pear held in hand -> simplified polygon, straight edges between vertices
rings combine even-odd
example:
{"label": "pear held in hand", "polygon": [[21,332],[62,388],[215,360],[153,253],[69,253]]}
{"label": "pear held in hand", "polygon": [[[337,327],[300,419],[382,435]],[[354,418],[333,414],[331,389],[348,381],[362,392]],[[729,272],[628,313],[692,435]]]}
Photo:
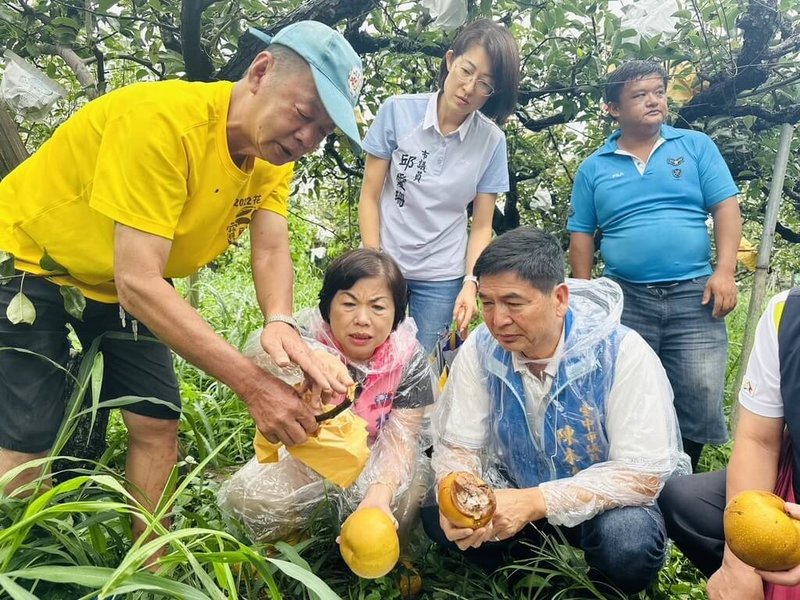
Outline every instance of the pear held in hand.
{"label": "pear held in hand", "polygon": [[361,578],[374,579],[384,576],[392,570],[398,561],[400,552],[399,540],[394,523],[387,514],[378,508],[364,508],[354,512],[346,519],[341,528],[339,542],[341,555],[350,569]]}
{"label": "pear held in hand", "polygon": [[800,564],[800,521],[786,514],[784,500],[774,494],[759,490],[749,490],[737,494],[727,505],[724,512],[724,529],[726,542],[733,553],[741,560],[751,566],[764,571],[781,571],[790,569]]}
{"label": "pear held in hand", "polygon": [[477,529],[486,525],[491,520],[496,508],[496,499],[492,488],[476,475],[465,471],[453,471],[440,480],[438,491],[440,512],[454,525],[463,528]]}

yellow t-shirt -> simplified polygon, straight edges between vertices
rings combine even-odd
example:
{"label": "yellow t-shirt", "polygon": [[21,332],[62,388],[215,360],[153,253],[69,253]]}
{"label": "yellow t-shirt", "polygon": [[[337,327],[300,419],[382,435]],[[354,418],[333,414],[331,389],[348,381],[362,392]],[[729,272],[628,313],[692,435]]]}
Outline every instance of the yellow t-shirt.
{"label": "yellow t-shirt", "polygon": [[17,269],[38,274],[46,273],[38,264],[45,251],[71,275],[50,278],[57,283],[78,286],[88,298],[104,302],[117,302],[113,268],[113,234],[115,222],[173,241],[164,276],[186,277],[219,255],[245,231],[256,209],[270,210],[285,217],[293,164],[275,166],[256,158],[247,171],[236,166],[229,155],[226,133],[227,115],[233,84],[172,81],[133,84],[90,102],[58,128],[39,150],[0,182],[0,248],[15,255]]}

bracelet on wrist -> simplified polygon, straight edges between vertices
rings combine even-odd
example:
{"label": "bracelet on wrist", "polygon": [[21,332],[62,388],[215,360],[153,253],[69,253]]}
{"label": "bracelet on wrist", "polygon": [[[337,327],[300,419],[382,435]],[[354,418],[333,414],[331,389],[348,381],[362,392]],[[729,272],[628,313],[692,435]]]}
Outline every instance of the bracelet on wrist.
{"label": "bracelet on wrist", "polygon": [[289,325],[297,331],[299,331],[299,327],[294,317],[290,315],[275,314],[267,317],[265,325],[268,325],[272,323],[279,322]]}
{"label": "bracelet on wrist", "polygon": [[471,282],[475,284],[476,290],[479,286],[479,282],[477,277],[473,275],[466,275],[463,280],[462,286],[468,282]]}

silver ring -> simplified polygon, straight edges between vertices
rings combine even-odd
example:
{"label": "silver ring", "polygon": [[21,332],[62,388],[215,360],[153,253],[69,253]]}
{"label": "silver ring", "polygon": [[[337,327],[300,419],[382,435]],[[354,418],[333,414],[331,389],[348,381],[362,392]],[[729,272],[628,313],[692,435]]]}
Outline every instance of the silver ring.
{"label": "silver ring", "polygon": [[494,541],[499,542],[500,540],[498,536],[496,534],[493,539]]}

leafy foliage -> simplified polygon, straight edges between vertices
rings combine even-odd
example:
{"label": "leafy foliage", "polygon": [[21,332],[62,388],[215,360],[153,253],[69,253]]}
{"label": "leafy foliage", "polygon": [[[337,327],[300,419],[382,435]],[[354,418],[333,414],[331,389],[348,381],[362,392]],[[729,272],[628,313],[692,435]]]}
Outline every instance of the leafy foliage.
{"label": "leafy foliage", "polygon": [[[661,60],[674,76],[670,106],[674,123],[707,131],[717,142],[741,186],[746,235],[758,238],[777,145],[777,123],[796,123],[800,115],[800,19],[793,0],[769,0],[747,4],[726,0],[695,0],[678,12],[676,34],[642,39],[610,2],[590,0],[468,1],[470,17],[487,16],[505,22],[519,41],[523,70],[518,113],[506,126],[513,186],[495,217],[496,231],[530,222],[558,234],[566,246],[565,221],[575,168],[614,128],[602,111],[602,84],[608,71],[628,58]],[[321,580],[343,598],[384,599],[403,597],[396,573],[374,582],[360,581],[346,571],[335,549],[336,522],[323,510],[304,541],[267,547],[250,542],[216,507],[216,490],[230,468],[250,457],[253,426],[243,406],[228,389],[177,358],[184,408],[181,430],[182,461],[158,510],[149,515],[133,498],[120,474],[124,462],[125,434],[115,410],[110,421],[108,449],[95,465],[79,468],[77,477],[48,488],[44,476],[29,487],[30,497],[0,498],[0,589],[11,598],[86,598],[118,592],[132,597],[277,598],[333,597]],[[388,95],[434,89],[439,62],[454,34],[436,30],[419,3],[394,0],[183,2],[175,0],[99,0],[84,3],[13,0],[0,5],[0,33],[6,46],[31,61],[70,91],[43,123],[20,121],[20,133],[31,152],[47,139],[57,125],[89,99],[135,81],[186,77],[201,79],[233,72],[236,59],[256,51],[243,31],[251,25],[270,30],[300,18],[317,18],[340,27],[364,58],[366,81],[360,107],[366,126]],[[298,307],[315,304],[320,272],[330,257],[358,244],[356,207],[364,159],[334,135],[321,150],[298,162],[290,221]],[[419,531],[407,552],[422,577],[422,598],[441,599],[592,597],[580,555],[558,543],[544,550],[542,559],[488,576],[456,557],[434,550]],[[251,286],[245,240],[202,272],[198,284],[200,311],[218,332],[238,348],[262,323]],[[675,550],[659,580],[643,598],[703,598],[701,578]],[[800,227],[800,165],[789,165],[780,217],[786,240]],[[89,394],[91,415],[104,409],[93,394],[103,361],[95,355],[75,378],[75,398]],[[797,269],[797,255],[783,241],[776,247],[773,264],[777,272]],[[144,520],[160,537],[158,542],[132,541],[130,515]],[[143,566],[159,543],[169,546],[156,574],[147,573]],[[13,256],[0,251],[0,284],[14,281]],[[701,464],[710,469],[724,464],[728,448],[706,452]],[[75,404],[55,446],[61,449],[83,404]],[[743,319],[730,319],[734,349]],[[165,531],[160,519],[171,512],[175,530]],[[327,258],[311,258],[310,248],[326,247]],[[81,300],[67,292],[65,299],[78,312]],[[48,469],[52,458],[37,463]]]}

